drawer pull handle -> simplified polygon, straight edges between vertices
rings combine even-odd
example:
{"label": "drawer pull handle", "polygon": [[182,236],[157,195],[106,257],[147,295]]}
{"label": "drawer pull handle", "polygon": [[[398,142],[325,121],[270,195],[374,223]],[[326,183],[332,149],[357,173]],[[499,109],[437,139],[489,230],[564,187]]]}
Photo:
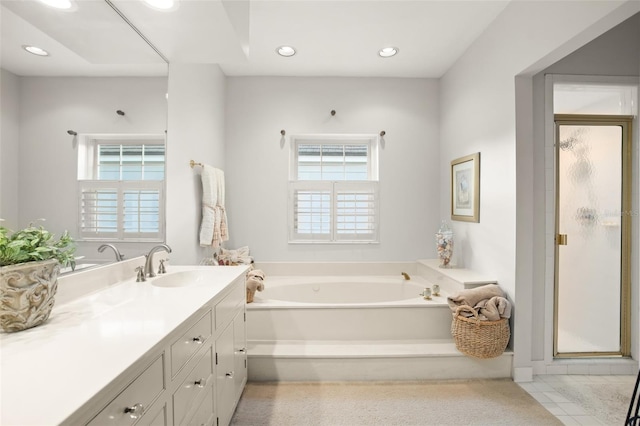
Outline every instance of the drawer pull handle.
{"label": "drawer pull handle", "polygon": [[126,407],[124,410],[124,413],[129,414],[130,418],[135,419],[137,419],[141,417],[144,413],[144,406],[140,403],[138,403],[130,407]]}
{"label": "drawer pull handle", "polygon": [[206,385],[207,380],[204,378],[200,378],[193,383],[200,388],[204,388]]}
{"label": "drawer pull handle", "polygon": [[246,349],[244,348],[238,349],[238,352],[241,353],[245,353],[246,351]]}
{"label": "drawer pull handle", "polygon": [[201,335],[196,337],[195,337],[191,340],[194,342],[198,344],[202,344],[203,343],[205,339]]}
{"label": "drawer pull handle", "polygon": [[234,371],[232,371],[227,373],[226,372],[226,377],[229,378],[233,378],[234,375]]}

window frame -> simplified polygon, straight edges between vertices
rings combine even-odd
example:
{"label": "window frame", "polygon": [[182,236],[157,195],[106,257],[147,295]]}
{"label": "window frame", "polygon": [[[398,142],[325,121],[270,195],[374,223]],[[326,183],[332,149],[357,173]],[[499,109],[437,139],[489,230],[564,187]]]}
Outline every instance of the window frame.
{"label": "window frame", "polygon": [[[293,244],[375,244],[379,243],[380,214],[379,201],[379,152],[380,140],[379,135],[373,134],[304,134],[290,136],[289,169],[289,189],[287,210],[288,214],[288,243]],[[368,180],[298,180],[298,153],[300,145],[364,145],[368,146],[367,155],[367,168]],[[365,234],[339,232],[338,219],[339,213],[338,202],[339,195],[354,189],[358,191],[366,191],[373,198],[373,229],[371,233]],[[311,191],[320,190],[329,192],[329,234],[302,233],[297,232],[296,191],[307,189]]]}
{"label": "window frame", "polygon": [[289,181],[298,181],[297,177],[298,165],[298,146],[302,144],[345,145],[367,144],[369,147],[367,163],[369,177],[368,181],[378,181],[379,163],[378,153],[379,141],[379,136],[374,134],[313,134],[309,135],[292,135],[290,139],[290,158]]}
{"label": "window frame", "polygon": [[[77,189],[78,199],[78,241],[147,242],[164,242],[166,234],[166,179],[167,167],[166,134],[148,134],[86,134],[78,135]],[[97,233],[85,232],[83,228],[83,190],[93,187],[97,189],[108,187],[117,191],[119,204],[123,202],[122,194],[129,190],[138,191],[157,190],[159,195],[158,202],[158,232],[150,233],[128,233],[124,231],[123,214],[124,210],[122,204],[118,205],[117,213],[118,221],[117,231],[113,233]],[[97,147],[99,144],[124,145],[161,145],[165,148],[164,157],[164,178],[160,180],[98,180],[98,151]]]}

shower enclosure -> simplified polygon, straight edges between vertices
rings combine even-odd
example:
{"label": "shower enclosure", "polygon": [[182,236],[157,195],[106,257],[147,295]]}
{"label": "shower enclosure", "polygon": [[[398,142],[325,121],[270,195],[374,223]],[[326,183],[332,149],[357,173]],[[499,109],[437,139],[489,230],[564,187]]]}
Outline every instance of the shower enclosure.
{"label": "shower enclosure", "polygon": [[596,356],[628,356],[630,349],[630,288],[631,200],[631,136],[632,116],[610,115],[581,115],[555,114],[556,136],[556,203],[554,341],[554,357]]}

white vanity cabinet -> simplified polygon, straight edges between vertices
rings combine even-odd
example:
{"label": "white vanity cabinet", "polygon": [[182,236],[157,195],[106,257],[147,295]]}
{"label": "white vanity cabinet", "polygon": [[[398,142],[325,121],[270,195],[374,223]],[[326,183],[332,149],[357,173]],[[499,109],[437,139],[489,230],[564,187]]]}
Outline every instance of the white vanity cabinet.
{"label": "white vanity cabinet", "polygon": [[[229,424],[234,411],[246,383],[247,375],[246,355],[245,310],[245,286],[243,281],[241,286],[237,285],[215,306],[216,316],[216,330],[222,330],[216,340],[216,387],[215,391],[217,406],[218,425],[225,425]],[[245,360],[240,362],[240,358]]]}
{"label": "white vanity cabinet", "polygon": [[[243,272],[208,301],[160,342],[86,404],[65,420],[63,424],[146,426],[197,425],[224,426],[229,424],[246,383],[247,376],[245,318],[245,276]],[[177,291],[174,297],[182,297]]]}

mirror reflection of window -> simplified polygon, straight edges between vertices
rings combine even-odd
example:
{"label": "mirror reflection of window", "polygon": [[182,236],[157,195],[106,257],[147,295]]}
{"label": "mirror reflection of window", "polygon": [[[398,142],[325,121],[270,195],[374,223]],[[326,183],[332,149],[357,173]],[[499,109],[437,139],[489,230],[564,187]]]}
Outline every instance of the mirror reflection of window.
{"label": "mirror reflection of window", "polygon": [[99,239],[122,241],[162,241],[164,237],[164,188],[165,166],[165,145],[162,136],[153,137],[129,135],[124,140],[122,135],[111,139],[107,137],[83,137],[80,144],[78,165],[79,175],[79,234],[84,240]]}

